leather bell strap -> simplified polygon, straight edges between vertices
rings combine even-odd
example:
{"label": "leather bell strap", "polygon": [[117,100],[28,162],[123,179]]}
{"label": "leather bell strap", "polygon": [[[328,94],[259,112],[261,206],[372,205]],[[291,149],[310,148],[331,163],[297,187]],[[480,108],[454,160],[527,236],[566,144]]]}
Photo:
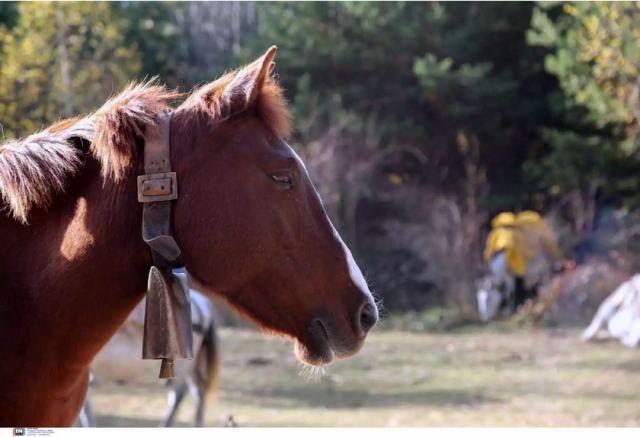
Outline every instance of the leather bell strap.
{"label": "leather bell strap", "polygon": [[150,247],[153,260],[148,279],[142,355],[144,359],[162,359],[159,378],[170,378],[174,376],[174,358],[193,359],[193,347],[190,296],[186,277],[173,273],[172,268],[180,266],[180,250],[172,234],[171,217],[171,201],[178,198],[176,173],[171,171],[170,154],[170,131],[172,114],[167,112],[157,115],[155,124],[148,127],[145,132],[144,163],[145,174],[138,177],[138,200],[144,203],[142,221],[142,238]]}
{"label": "leather bell strap", "polygon": [[155,124],[148,127],[145,132],[144,161],[145,174],[138,177],[138,200],[143,203],[142,238],[150,247],[154,256],[154,264],[162,264],[166,267],[180,267],[179,257],[181,252],[172,234],[171,223],[171,201],[178,198],[178,190],[176,173],[171,171],[170,152],[170,130],[172,113],[168,112],[157,115]]}

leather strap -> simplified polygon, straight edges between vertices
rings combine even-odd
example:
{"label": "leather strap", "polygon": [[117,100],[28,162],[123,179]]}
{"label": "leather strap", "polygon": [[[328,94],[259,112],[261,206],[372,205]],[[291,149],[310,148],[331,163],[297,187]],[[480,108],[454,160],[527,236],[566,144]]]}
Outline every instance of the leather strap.
{"label": "leather strap", "polygon": [[174,358],[193,359],[190,297],[188,284],[171,269],[183,266],[180,257],[181,252],[172,234],[171,211],[171,202],[178,197],[176,173],[171,171],[170,154],[170,133],[172,113],[168,111],[156,116],[155,123],[145,129],[144,168],[145,174],[138,176],[137,184],[139,201],[144,203],[142,221],[142,238],[149,245],[153,260],[148,279],[143,342],[143,359],[162,359],[160,378],[174,378]]}
{"label": "leather strap", "polygon": [[172,113],[167,112],[157,115],[156,124],[148,127],[145,132],[144,163],[145,174],[138,176],[138,200],[144,203],[143,209],[142,234],[143,240],[150,246],[154,260],[154,264],[160,267],[182,267],[179,257],[181,252],[172,234],[171,219],[171,201],[178,198],[178,190],[176,173],[171,171],[170,154],[170,130]]}

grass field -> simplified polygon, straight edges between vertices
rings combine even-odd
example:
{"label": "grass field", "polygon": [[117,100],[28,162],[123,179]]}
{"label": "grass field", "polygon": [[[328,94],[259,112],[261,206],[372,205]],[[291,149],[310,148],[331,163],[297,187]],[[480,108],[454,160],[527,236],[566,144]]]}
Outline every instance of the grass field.
{"label": "grass field", "polygon": [[[320,380],[311,380],[300,374],[301,369],[294,357],[290,342],[245,329],[222,329],[223,370],[217,403],[210,405],[207,414],[207,425],[219,426],[223,416],[231,414],[239,426],[629,426],[640,426],[640,351],[625,348],[616,343],[581,344],[576,330],[506,329],[499,330],[495,328],[467,329],[451,333],[436,334],[387,331],[374,332],[360,354],[349,360],[331,365]],[[107,383],[98,384],[91,389],[99,426],[156,426],[166,410],[166,390],[150,375],[144,375],[134,384],[123,386]],[[187,398],[179,416],[179,425],[189,427],[194,409],[192,400]]]}

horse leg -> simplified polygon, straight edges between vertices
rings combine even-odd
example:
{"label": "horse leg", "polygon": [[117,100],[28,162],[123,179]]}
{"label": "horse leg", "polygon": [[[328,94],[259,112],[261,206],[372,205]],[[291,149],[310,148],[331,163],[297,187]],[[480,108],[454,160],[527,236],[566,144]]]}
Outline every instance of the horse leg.
{"label": "horse leg", "polygon": [[204,417],[206,397],[206,390],[202,387],[197,387],[195,391],[196,404],[195,425],[197,427],[204,427]]}
{"label": "horse leg", "polygon": [[204,426],[204,420],[205,404],[208,392],[216,390],[218,384],[220,361],[217,332],[214,319],[212,320],[207,329],[195,360],[194,365],[187,380],[192,395],[196,401],[196,407],[195,426],[200,427]]}
{"label": "horse leg", "polygon": [[173,426],[178,409],[182,401],[187,390],[186,382],[182,380],[172,388],[168,395],[169,410],[167,415],[161,424],[162,427],[169,427]]}
{"label": "horse leg", "polygon": [[196,415],[195,426],[198,427],[203,427],[204,425],[204,416],[205,402],[205,398],[204,394],[200,394],[198,399]]}
{"label": "horse leg", "polygon": [[[192,374],[187,378],[187,382],[191,396],[193,397],[196,403],[196,410],[194,423],[195,427],[204,427],[204,416],[206,399],[207,389],[206,382],[199,378],[197,374]],[[196,360],[203,356],[199,354]]]}

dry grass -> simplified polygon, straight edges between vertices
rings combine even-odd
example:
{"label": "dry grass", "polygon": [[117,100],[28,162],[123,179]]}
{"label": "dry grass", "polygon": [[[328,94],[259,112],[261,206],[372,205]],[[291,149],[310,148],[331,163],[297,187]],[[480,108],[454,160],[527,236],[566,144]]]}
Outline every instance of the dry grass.
{"label": "dry grass", "polygon": [[[491,328],[481,329],[476,328],[447,334],[419,334],[390,331],[374,333],[361,353],[352,359],[332,365],[320,381],[310,381],[300,374],[300,367],[293,356],[288,342],[244,329],[222,329],[224,364],[218,402],[208,409],[207,424],[218,427],[224,415],[231,414],[240,426],[598,426],[640,426],[640,351],[627,349],[616,343],[580,344],[577,330],[519,330],[499,332]],[[139,383],[125,387],[103,383],[91,389],[100,426],[156,426],[166,409],[164,388],[152,382],[154,375],[143,375],[148,384]],[[190,425],[194,403],[188,398],[179,417],[181,426]]]}

